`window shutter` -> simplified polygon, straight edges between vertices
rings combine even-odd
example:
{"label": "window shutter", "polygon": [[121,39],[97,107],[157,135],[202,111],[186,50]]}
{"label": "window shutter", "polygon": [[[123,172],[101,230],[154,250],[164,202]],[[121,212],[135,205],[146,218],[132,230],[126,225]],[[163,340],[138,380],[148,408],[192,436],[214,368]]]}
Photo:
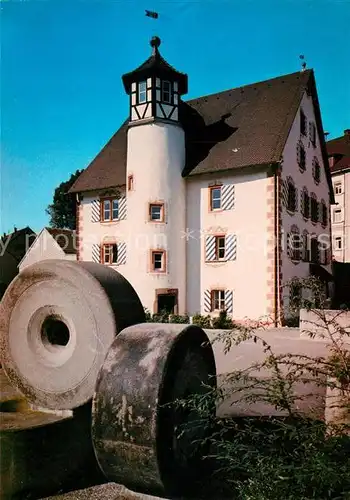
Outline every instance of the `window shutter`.
{"label": "window shutter", "polygon": [[100,200],[96,199],[91,202],[91,222],[99,222],[100,220]]}
{"label": "window shutter", "polygon": [[314,142],[313,137],[313,122],[310,121],[309,124],[309,135],[310,141],[313,143]]}
{"label": "window shutter", "polygon": [[101,248],[100,244],[93,244],[92,247],[92,261],[98,263],[102,262],[101,261]]}
{"label": "window shutter", "polygon": [[209,290],[205,290],[204,295],[204,312],[208,313],[211,312],[212,307],[211,306],[211,291]]}
{"label": "window shutter", "polygon": [[205,260],[208,261],[214,261],[215,259],[215,236],[211,235],[207,235],[209,236],[206,236],[205,247]]}
{"label": "window shutter", "polygon": [[225,293],[225,308],[227,312],[227,313],[232,314],[233,312],[233,291],[231,290],[226,290]]}
{"label": "window shutter", "polygon": [[301,149],[300,142],[298,142],[297,145],[297,161],[298,165],[300,165],[301,157],[301,153],[300,155],[301,151],[300,151]]}
{"label": "window shutter", "polygon": [[225,210],[232,210],[234,207],[235,196],[235,192],[234,185],[232,184],[226,184],[228,185],[223,185],[221,190],[222,202],[222,209]]}
{"label": "window shutter", "polygon": [[282,192],[282,202],[285,207],[287,207],[288,203],[288,184],[286,180],[282,180],[282,184],[281,188]]}
{"label": "window shutter", "polygon": [[295,186],[294,189],[294,211],[298,211],[298,190]]}
{"label": "window shutter", "polygon": [[117,265],[121,265],[126,264],[126,243],[124,242],[120,243],[118,243],[118,250]]}
{"label": "window shutter", "polygon": [[303,216],[306,217],[306,213],[305,208],[306,208],[305,201],[305,195],[306,193],[305,189],[301,192],[300,201],[300,209]]}
{"label": "window shutter", "polygon": [[227,234],[225,240],[225,252],[226,260],[236,260],[237,248],[237,239],[235,234]]}
{"label": "window shutter", "polygon": [[126,205],[126,196],[124,195],[120,197],[118,201],[119,219],[121,220],[126,219],[127,208]]}
{"label": "window shutter", "polygon": [[288,257],[291,257],[291,240],[292,236],[291,233],[287,233],[287,253]]}

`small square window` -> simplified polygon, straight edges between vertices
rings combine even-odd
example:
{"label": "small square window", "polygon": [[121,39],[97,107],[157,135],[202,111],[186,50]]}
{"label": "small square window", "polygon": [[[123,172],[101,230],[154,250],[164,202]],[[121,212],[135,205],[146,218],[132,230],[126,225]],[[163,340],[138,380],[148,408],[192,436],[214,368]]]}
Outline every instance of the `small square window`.
{"label": "small square window", "polygon": [[102,262],[105,264],[110,264],[108,265],[116,264],[118,259],[118,248],[117,244],[105,244],[104,246],[103,244],[103,249]]}
{"label": "small square window", "polygon": [[157,251],[152,251],[151,260],[152,258],[152,271],[159,272],[165,272],[166,268],[165,263],[165,251],[159,251],[161,250]]}
{"label": "small square window", "polygon": [[212,210],[216,210],[221,209],[221,187],[212,187],[214,188],[210,188],[210,209]]}
{"label": "small square window", "polygon": [[225,291],[223,290],[212,290],[211,294],[212,304],[212,311],[216,311],[218,310],[220,311],[225,309]]}
{"label": "small square window", "polygon": [[336,182],[334,185],[334,190],[335,194],[342,194],[342,183],[340,182]]}
{"label": "small square window", "polygon": [[217,236],[215,237],[216,255],[216,260],[221,260],[225,258],[225,236]]}
{"label": "small square window", "polygon": [[138,88],[138,103],[145,103],[147,99],[147,88],[146,81],[143,81],[139,83]]}
{"label": "small square window", "polygon": [[334,209],[333,212],[333,222],[335,223],[342,222],[342,210],[340,209]]}
{"label": "small square window", "polygon": [[342,250],[342,237],[335,237],[335,250]]}
{"label": "small square window", "polygon": [[163,222],[164,220],[164,204],[160,204],[156,203],[158,204],[150,204],[149,208],[149,212],[150,220],[156,222]]}
{"label": "small square window", "polygon": [[165,103],[171,103],[171,83],[168,81],[162,81],[162,101]]}

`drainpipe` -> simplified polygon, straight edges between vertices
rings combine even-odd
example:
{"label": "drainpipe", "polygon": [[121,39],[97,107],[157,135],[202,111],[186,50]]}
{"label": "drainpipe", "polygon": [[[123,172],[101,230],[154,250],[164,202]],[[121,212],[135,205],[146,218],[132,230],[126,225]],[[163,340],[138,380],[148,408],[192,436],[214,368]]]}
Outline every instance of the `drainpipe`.
{"label": "drainpipe", "polygon": [[274,274],[275,278],[274,289],[274,326],[277,327],[279,326],[279,301],[279,290],[280,286],[279,279],[279,268],[280,264],[279,259],[280,239],[279,222],[280,217],[279,210],[279,185],[280,181],[279,168],[280,164],[275,164],[274,167],[274,236],[275,240],[274,251]]}

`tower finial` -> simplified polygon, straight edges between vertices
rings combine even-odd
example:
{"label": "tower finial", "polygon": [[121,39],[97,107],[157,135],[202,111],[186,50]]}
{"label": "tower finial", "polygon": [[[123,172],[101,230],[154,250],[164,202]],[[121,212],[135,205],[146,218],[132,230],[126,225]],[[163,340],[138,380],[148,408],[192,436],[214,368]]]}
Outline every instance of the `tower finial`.
{"label": "tower finial", "polygon": [[301,70],[302,72],[306,70],[306,66],[305,57],[304,55],[301,55],[300,54],[299,59],[303,61],[302,64],[302,68]]}
{"label": "tower finial", "polygon": [[153,36],[150,42],[151,47],[152,45],[153,51],[153,55],[156,55],[158,53],[158,49],[161,43],[161,41],[159,37],[157,36]]}

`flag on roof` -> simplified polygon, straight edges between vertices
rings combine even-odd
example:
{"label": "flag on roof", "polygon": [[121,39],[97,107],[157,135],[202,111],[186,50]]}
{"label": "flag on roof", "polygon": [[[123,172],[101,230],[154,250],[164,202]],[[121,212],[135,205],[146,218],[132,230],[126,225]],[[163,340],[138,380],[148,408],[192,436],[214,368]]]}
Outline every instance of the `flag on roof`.
{"label": "flag on roof", "polygon": [[146,15],[147,17],[151,17],[155,19],[156,19],[160,16],[159,15],[157,12],[146,10],[145,13],[146,11]]}

